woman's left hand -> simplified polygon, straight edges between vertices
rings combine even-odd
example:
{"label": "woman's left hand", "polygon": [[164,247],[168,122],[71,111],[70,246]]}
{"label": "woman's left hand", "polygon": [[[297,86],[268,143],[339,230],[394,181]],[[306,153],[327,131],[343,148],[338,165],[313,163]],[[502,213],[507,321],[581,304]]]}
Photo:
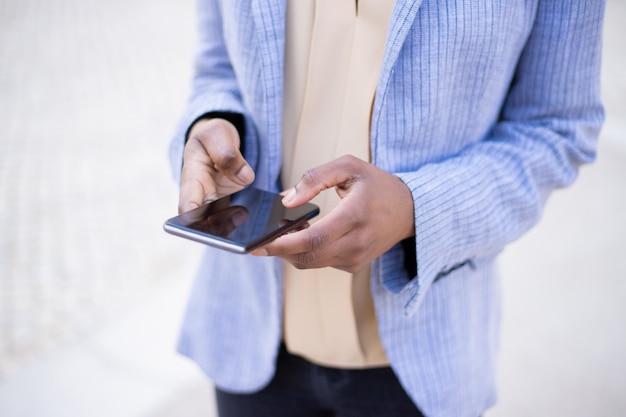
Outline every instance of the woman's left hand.
{"label": "woman's left hand", "polygon": [[297,207],[307,202],[323,191],[334,187],[341,199],[339,203],[332,211],[308,228],[282,236],[251,254],[259,256],[276,256],[284,259],[300,269],[332,267],[349,272],[356,272],[404,239],[414,235],[414,213],[412,196],[409,189],[401,179],[353,156],[348,155],[307,171],[293,189],[289,190],[283,199],[283,204],[288,207]]}

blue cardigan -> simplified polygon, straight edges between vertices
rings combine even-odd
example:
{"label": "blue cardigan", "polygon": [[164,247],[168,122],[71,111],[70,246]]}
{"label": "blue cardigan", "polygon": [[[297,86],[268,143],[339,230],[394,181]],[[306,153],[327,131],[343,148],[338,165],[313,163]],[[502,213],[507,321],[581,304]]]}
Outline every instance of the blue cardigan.
{"label": "blue cardigan", "polygon": [[[599,87],[603,1],[494,0],[397,0],[392,15],[372,117],[371,144],[373,164],[400,177],[412,191],[415,210],[415,244],[410,247],[410,257],[400,243],[373,263],[371,285],[382,341],[391,365],[412,399],[427,416],[476,416],[495,403],[495,380],[500,318],[500,283],[493,263],[498,253],[538,222],[550,191],[573,183],[580,165],[594,161],[598,133],[604,117]],[[169,152],[175,175],[179,176],[186,131],[199,116],[212,111],[239,113],[245,118],[244,153],[256,172],[255,186],[277,191],[281,164],[281,127],[285,0],[199,0],[199,40],[191,98]],[[272,378],[282,330],[282,263],[278,259],[235,255],[208,248],[198,272],[182,328],[179,351],[195,360],[220,389],[243,393],[261,389]]]}

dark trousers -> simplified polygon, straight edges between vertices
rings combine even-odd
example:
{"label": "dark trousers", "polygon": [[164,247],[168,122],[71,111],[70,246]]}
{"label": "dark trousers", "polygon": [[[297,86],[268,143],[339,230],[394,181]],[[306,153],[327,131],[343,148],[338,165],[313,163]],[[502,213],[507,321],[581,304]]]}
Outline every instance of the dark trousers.
{"label": "dark trousers", "polygon": [[219,417],[424,417],[406,394],[392,370],[387,367],[362,370],[349,370],[329,368],[315,365],[300,357],[289,354],[283,346],[278,358],[276,375],[268,386],[259,392],[251,394],[232,394],[216,389],[216,396]]}

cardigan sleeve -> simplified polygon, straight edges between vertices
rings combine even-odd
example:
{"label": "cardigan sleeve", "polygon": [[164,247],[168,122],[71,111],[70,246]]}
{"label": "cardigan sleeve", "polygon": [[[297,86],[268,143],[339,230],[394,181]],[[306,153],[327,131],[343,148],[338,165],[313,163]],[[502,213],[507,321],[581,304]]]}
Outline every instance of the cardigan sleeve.
{"label": "cardigan sleeve", "polygon": [[198,30],[197,50],[195,56],[193,77],[190,96],[183,115],[180,120],[171,143],[169,155],[173,174],[178,182],[180,178],[180,173],[183,157],[183,151],[189,129],[194,122],[203,117],[214,114],[230,115],[227,119],[234,122],[242,138],[241,148],[247,151],[246,157],[250,163],[256,160],[255,133],[251,123],[246,123],[246,113],[234,68],[230,60],[227,46],[224,36],[223,25],[219,2],[215,0],[199,0],[197,8]]}
{"label": "cardigan sleeve", "polygon": [[460,267],[471,267],[479,259],[492,257],[538,222],[547,198],[552,190],[570,185],[576,179],[579,166],[593,161],[596,154],[596,141],[605,115],[600,99],[601,30],[604,10],[602,3],[581,0],[562,3],[540,1],[532,30],[520,57],[498,121],[485,139],[471,145],[453,157],[425,165],[416,171],[396,174],[408,185],[414,198],[415,214],[415,257],[417,265],[417,277],[392,273],[393,266],[401,256],[401,248],[397,247],[381,258],[381,275],[385,286],[394,293],[409,290],[412,295],[405,307],[405,314],[414,311],[433,282]]}

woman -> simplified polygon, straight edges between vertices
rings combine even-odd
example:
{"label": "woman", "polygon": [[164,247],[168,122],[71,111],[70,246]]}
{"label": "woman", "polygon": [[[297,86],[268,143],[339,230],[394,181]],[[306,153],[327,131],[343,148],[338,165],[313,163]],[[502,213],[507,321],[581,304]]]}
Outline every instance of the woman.
{"label": "woman", "polygon": [[200,39],[191,98],[170,150],[174,171],[181,174],[180,212],[250,184],[270,191],[285,191],[284,205],[296,206],[313,198],[324,208],[322,218],[306,229],[284,236],[246,257],[207,249],[190,300],[180,340],[179,351],[195,360],[216,385],[219,416],[257,415],[278,416],[372,415],[381,416],[478,416],[496,402],[495,373],[500,307],[499,281],[494,263],[499,252],[535,224],[551,191],[573,183],[580,165],[593,161],[603,112],[599,97],[600,49],[603,2],[495,1],[323,0],[199,0]]}

